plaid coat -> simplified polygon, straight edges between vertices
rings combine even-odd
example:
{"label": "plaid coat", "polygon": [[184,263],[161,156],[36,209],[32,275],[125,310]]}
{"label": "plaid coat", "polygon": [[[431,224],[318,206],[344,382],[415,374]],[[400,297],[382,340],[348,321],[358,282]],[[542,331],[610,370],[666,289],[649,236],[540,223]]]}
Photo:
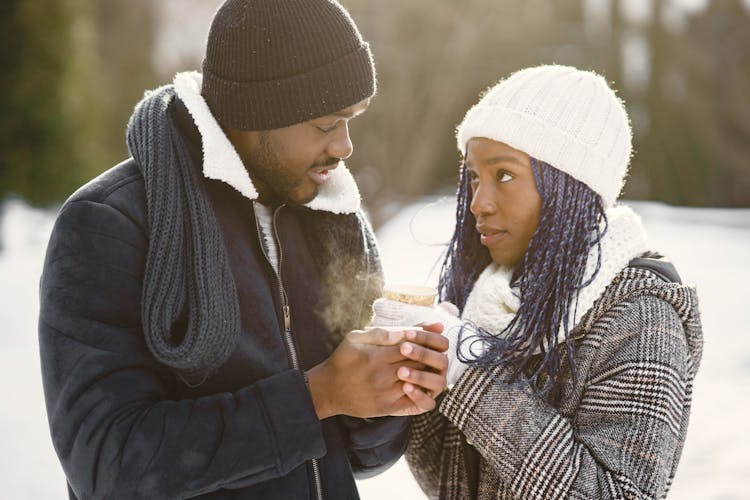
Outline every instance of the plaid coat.
{"label": "plaid coat", "polygon": [[584,316],[572,333],[576,347],[577,379],[573,379],[569,366],[565,366],[563,375],[545,400],[535,395],[525,380],[509,383],[508,368],[496,367],[493,374],[502,383],[497,383],[482,369],[470,368],[444,396],[436,410],[414,418],[407,462],[421,487],[431,499],[648,499],[665,497],[677,467],[687,432],[693,380],[701,357],[702,335],[695,289],[665,281],[650,270],[628,267],[617,276],[591,310]]}

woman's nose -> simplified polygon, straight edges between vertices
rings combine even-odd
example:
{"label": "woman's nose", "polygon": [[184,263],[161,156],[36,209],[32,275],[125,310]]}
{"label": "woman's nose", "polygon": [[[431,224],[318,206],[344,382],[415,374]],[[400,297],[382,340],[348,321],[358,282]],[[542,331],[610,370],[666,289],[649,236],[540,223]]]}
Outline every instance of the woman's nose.
{"label": "woman's nose", "polygon": [[475,217],[482,215],[489,215],[494,213],[496,209],[494,201],[488,189],[483,189],[481,183],[477,187],[472,196],[472,200],[470,206],[470,210]]}

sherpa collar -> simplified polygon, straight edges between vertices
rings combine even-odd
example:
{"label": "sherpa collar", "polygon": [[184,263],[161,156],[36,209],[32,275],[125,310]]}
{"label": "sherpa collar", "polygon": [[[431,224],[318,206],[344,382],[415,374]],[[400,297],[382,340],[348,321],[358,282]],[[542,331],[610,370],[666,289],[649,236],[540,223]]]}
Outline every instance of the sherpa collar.
{"label": "sherpa collar", "polygon": [[[203,173],[206,178],[222,181],[228,184],[250,200],[257,200],[258,193],[238,154],[212,114],[200,92],[202,76],[199,72],[183,72],[176,75],[173,82],[177,96],[182,100],[196,125],[202,140],[203,162]],[[359,210],[361,201],[359,190],[351,173],[342,161],[337,168],[332,171],[329,180],[321,187],[318,196],[304,206],[314,210],[325,211],[338,214],[349,214]]]}

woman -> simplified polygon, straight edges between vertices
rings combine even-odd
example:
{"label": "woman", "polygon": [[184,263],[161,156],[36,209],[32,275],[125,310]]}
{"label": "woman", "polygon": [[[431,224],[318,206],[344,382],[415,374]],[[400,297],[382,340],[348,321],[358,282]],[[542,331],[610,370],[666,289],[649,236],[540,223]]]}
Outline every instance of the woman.
{"label": "woman", "polygon": [[[443,266],[439,287],[441,299],[457,306],[460,320],[444,312],[452,307],[421,308],[379,299],[375,306],[375,324],[409,324],[440,319],[451,342],[448,390],[435,410],[414,419],[407,460],[422,489],[432,498],[529,499],[662,498],[669,489],[684,444],[689,416],[692,384],[701,356],[702,336],[695,290],[683,285],[670,263],[648,252],[640,220],[629,208],[615,204],[621,190],[631,154],[631,130],[624,106],[600,75],[557,65],[523,69],[491,88],[467,114],[457,131],[458,146],[465,158],[460,169],[456,226]],[[411,373],[399,373],[404,382],[420,383]]]}

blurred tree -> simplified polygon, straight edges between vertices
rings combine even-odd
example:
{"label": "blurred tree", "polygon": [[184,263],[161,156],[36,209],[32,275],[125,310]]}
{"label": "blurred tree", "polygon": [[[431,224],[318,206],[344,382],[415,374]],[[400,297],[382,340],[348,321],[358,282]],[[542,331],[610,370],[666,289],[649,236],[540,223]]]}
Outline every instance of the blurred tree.
{"label": "blurred tree", "polygon": [[666,30],[663,21],[663,10],[657,1],[651,4],[650,22],[640,35],[645,36],[648,44],[648,75],[643,89],[625,88],[625,98],[629,105],[634,127],[634,145],[636,153],[632,162],[629,182],[626,186],[625,195],[632,198],[657,199],[674,204],[707,204],[707,190],[700,188],[707,183],[708,167],[705,156],[706,151],[701,146],[700,127],[691,126],[686,94],[680,95],[674,87],[680,79],[684,78],[687,57],[681,57],[677,54],[686,54],[690,46],[685,47],[683,37]]}
{"label": "blurred tree", "polygon": [[124,156],[124,126],[135,102],[151,72],[150,58],[152,34],[147,0],[120,2],[112,0],[50,0],[27,2],[16,0],[4,0],[0,12],[0,38],[3,48],[0,64],[0,161],[0,194],[17,193],[36,205],[61,201],[81,184],[107,168]]}
{"label": "blurred tree", "polygon": [[71,147],[75,136],[69,122],[68,111],[65,100],[65,89],[69,60],[73,52],[72,28],[76,19],[78,6],[72,1],[37,1],[5,0],[0,8],[0,43],[3,48],[0,57],[0,153],[0,182],[3,192],[16,192],[35,202],[41,202],[59,198],[63,191],[69,191],[71,187],[60,173],[61,167],[65,165],[69,176],[76,166],[75,151]]}
{"label": "blurred tree", "polygon": [[651,57],[649,85],[645,96],[628,96],[636,105],[642,100],[648,115],[643,128],[636,127],[635,143],[637,154],[634,159],[631,177],[645,181],[648,187],[643,192],[643,182],[634,182],[634,187],[626,190],[626,195],[656,199],[678,205],[750,206],[750,108],[746,94],[750,86],[750,15],[740,0],[714,0],[705,11],[693,17],[685,31],[670,31],[663,22],[661,4],[654,3],[653,20],[647,32]]}
{"label": "blurred tree", "polygon": [[704,153],[700,158],[708,172],[708,181],[704,187],[709,204],[750,207],[750,13],[741,0],[712,0],[708,8],[703,14],[692,18],[685,44],[692,42],[694,46],[686,70],[686,79],[689,93],[686,107],[690,124],[702,126],[696,136]]}
{"label": "blurred tree", "polygon": [[93,13],[98,35],[96,46],[104,93],[103,107],[108,119],[105,134],[106,157],[103,164],[97,167],[101,170],[108,168],[128,155],[125,139],[125,133],[127,122],[135,106],[141,99],[145,90],[151,89],[161,84],[153,68],[152,55],[155,45],[156,19],[154,2],[150,0],[95,0]]}
{"label": "blurred tree", "polygon": [[[633,13],[634,6],[621,0],[570,0],[538,1],[478,0],[436,3],[426,0],[369,2],[365,0],[346,0],[346,4],[357,20],[366,38],[371,41],[379,73],[379,93],[363,121],[354,124],[355,154],[350,161],[377,224],[391,216],[389,208],[420,195],[454,187],[457,159],[453,131],[480,91],[520,67],[544,63],[570,64],[602,73],[625,100],[634,123],[635,154],[625,197],[658,200],[681,205],[750,205],[750,140],[750,111],[745,94],[750,86],[750,14],[741,0],[714,0],[708,9],[697,12],[685,31],[670,29],[662,17],[666,8],[684,9],[679,3],[656,0],[641,3],[652,10]],[[591,10],[597,10],[597,29],[589,30]]]}
{"label": "blurred tree", "polygon": [[567,0],[550,1],[474,0],[467,2],[436,2],[428,0],[370,2],[366,0],[347,0],[346,4],[372,46],[378,71],[378,93],[364,119],[353,124],[354,155],[350,161],[376,225],[390,216],[389,206],[441,189],[452,189],[456,178],[459,158],[454,137],[454,129],[480,92],[507,74],[526,65],[557,61],[582,65],[586,62],[580,49],[583,42],[580,2]]}

